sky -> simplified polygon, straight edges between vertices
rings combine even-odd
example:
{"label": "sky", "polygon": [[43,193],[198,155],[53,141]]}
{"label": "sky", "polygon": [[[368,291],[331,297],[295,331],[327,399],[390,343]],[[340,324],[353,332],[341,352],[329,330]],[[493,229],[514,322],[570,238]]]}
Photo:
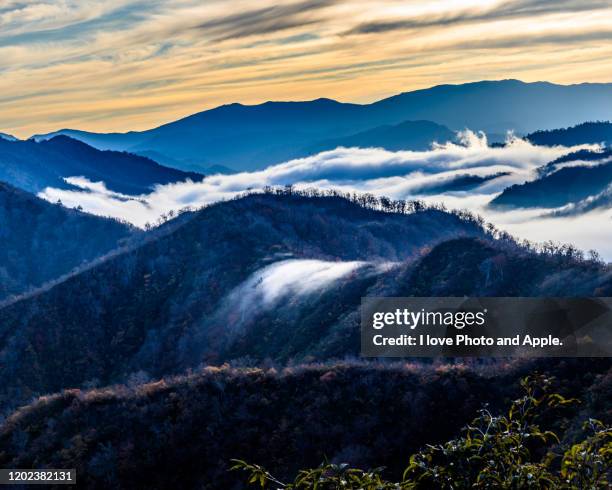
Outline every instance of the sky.
{"label": "sky", "polygon": [[231,102],[258,103],[268,100],[308,100],[320,97],[363,103],[406,91],[442,84],[489,79],[517,78],[526,81],[545,80],[562,84],[612,81],[612,0],[447,0],[443,1],[383,0],[206,0],[31,0],[0,0],[0,131],[23,137],[68,127],[103,132],[147,129],[208,108]]}

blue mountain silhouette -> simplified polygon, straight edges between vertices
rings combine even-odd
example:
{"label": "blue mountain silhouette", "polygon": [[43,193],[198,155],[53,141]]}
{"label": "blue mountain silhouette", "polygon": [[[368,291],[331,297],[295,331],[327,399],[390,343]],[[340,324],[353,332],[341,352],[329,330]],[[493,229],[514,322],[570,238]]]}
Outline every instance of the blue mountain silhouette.
{"label": "blue mountain silhouette", "polygon": [[[308,155],[308,149],[331,139],[347,137],[385,125],[396,125],[405,121],[430,120],[457,131],[466,128],[494,133],[513,130],[521,134],[573,125],[589,120],[612,120],[612,84],[583,84],[563,86],[545,82],[526,83],[516,80],[476,82],[458,85],[445,85],[404,93],[370,104],[359,105],[339,102],[324,98],[306,102],[269,102],[251,106],[232,104],[201,112],[147,131],[101,134],[67,129],[46,135],[36,135],[35,139],[45,139],[58,134],[68,135],[101,149],[124,150],[135,152],[154,152],[190,169],[196,166],[222,165],[237,170],[254,170],[292,158]],[[414,127],[417,135],[421,129]]]}

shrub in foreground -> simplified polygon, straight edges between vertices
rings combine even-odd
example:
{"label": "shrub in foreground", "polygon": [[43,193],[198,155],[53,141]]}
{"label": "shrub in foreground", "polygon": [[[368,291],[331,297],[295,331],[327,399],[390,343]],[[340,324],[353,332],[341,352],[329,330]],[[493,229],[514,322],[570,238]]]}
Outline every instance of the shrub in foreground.
{"label": "shrub in foreground", "polygon": [[539,489],[597,489],[610,488],[612,467],[612,429],[593,419],[584,424],[585,439],[568,447],[562,444],[557,433],[541,428],[559,408],[579,402],[551,392],[552,379],[539,375],[522,379],[523,396],[512,402],[507,414],[495,416],[485,407],[473,421],[464,428],[460,437],[438,445],[429,445],[412,456],[400,482],[390,482],[383,478],[383,467],[366,471],[351,467],[347,464],[322,464],[319,468],[300,470],[292,483],[284,483],[260,466],[235,459],[233,469],[247,471],[249,483],[265,488],[292,490],[303,489],[335,490],[346,489],[372,490],[437,488],[444,489],[489,488],[516,489],[528,488]]}

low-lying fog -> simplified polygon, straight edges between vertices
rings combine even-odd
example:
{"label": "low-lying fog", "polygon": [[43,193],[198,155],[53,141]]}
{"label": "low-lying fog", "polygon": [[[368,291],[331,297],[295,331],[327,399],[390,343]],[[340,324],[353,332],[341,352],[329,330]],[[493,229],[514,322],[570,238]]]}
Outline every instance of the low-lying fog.
{"label": "low-lying fog", "polygon": [[[291,184],[298,188],[336,189],[347,192],[367,192],[396,199],[418,198],[431,203],[443,203],[449,208],[465,208],[480,214],[488,221],[518,237],[538,242],[549,240],[574,244],[583,250],[596,249],[606,260],[612,260],[612,241],[610,237],[611,209],[583,207],[580,213],[568,213],[561,209],[498,210],[489,208],[488,203],[505,188],[513,184],[535,179],[537,168],[567,153],[592,146],[570,147],[539,147],[510,135],[505,147],[489,147],[485,136],[466,131],[462,135],[462,144],[434,144],[431,150],[422,152],[408,151],[393,152],[374,148],[339,148],[309,157],[271,166],[263,170],[229,175],[211,175],[198,182],[186,182],[157,186],[151,193],[135,197],[120,194],[107,189],[103,182],[91,182],[82,177],[72,176],[65,179],[79,190],[48,188],[38,195],[52,202],[59,200],[68,207],[81,206],[84,210],[95,214],[120,218],[142,227],[147,223],[155,223],[161,215],[188,207],[193,208],[232,197],[244,191]],[[456,191],[452,183],[469,177],[474,185],[468,190]]]}

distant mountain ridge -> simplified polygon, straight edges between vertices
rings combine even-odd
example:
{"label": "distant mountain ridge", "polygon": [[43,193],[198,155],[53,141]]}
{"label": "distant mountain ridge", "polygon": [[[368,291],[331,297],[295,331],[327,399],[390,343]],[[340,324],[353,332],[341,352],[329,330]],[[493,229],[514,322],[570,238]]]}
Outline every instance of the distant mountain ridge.
{"label": "distant mountain ridge", "polygon": [[155,184],[166,184],[190,179],[201,180],[203,175],[192,172],[187,172],[162,166],[150,159],[123,152],[98,150],[78,140],[60,135],[44,141],[11,141],[0,138],[0,180],[32,193],[37,193],[49,186],[59,188],[70,188],[63,178],[79,176],[84,177],[93,182],[103,181],[110,190],[132,195],[150,192]]}
{"label": "distant mountain ridge", "polygon": [[506,188],[491,202],[492,206],[532,208],[537,207],[554,208],[568,205],[572,208],[554,213],[558,216],[565,214],[579,214],[599,207],[603,208],[610,206],[609,187],[612,183],[612,122],[595,121],[564,128],[537,131],[526,136],[525,139],[536,145],[547,146],[558,146],[603,145],[600,149],[584,148],[561,156],[538,169],[538,178]]}
{"label": "distant mountain ridge", "polygon": [[309,153],[317,153],[332,150],[338,147],[369,147],[382,148],[389,151],[400,151],[404,150],[423,151],[430,149],[433,142],[442,143],[456,140],[456,133],[445,126],[429,121],[405,121],[399,124],[382,126],[352,135],[323,141],[305,149]]}
{"label": "distant mountain ridge", "polygon": [[559,129],[545,130],[537,131],[526,136],[526,139],[537,145],[556,146],[554,145],[573,146],[587,144],[602,144],[608,147],[612,147],[612,122],[608,121],[599,121],[595,122],[587,122],[571,127]]}
{"label": "distant mountain ridge", "polygon": [[573,204],[597,195],[605,191],[612,182],[612,149],[599,152],[583,151],[569,154],[550,163],[540,169],[540,177],[534,180],[508,187],[491,202],[492,206],[498,206],[530,208],[534,207],[553,208]]}
{"label": "distant mountain ridge", "polygon": [[9,141],[16,141],[19,140],[15,137],[9,134],[3,133],[0,132],[0,139],[3,139]]}
{"label": "distant mountain ridge", "polygon": [[362,105],[338,102],[328,99],[319,99],[307,102],[271,102],[250,106],[231,104],[198,113],[147,131],[101,134],[67,129],[46,135],[33,136],[37,141],[58,134],[66,134],[84,141],[100,149],[127,150],[134,152],[155,152],[179,163],[183,161],[205,166],[222,165],[235,170],[260,169],[272,164],[308,155],[307,149],[334,138],[342,138],[386,125],[396,125],[405,121],[428,120],[455,130],[470,129],[504,134],[508,129],[523,133],[574,125],[589,120],[612,120],[612,84],[584,84],[564,86],[544,82],[526,83],[516,80],[476,82],[459,85],[443,85],[401,94],[370,104]]}

